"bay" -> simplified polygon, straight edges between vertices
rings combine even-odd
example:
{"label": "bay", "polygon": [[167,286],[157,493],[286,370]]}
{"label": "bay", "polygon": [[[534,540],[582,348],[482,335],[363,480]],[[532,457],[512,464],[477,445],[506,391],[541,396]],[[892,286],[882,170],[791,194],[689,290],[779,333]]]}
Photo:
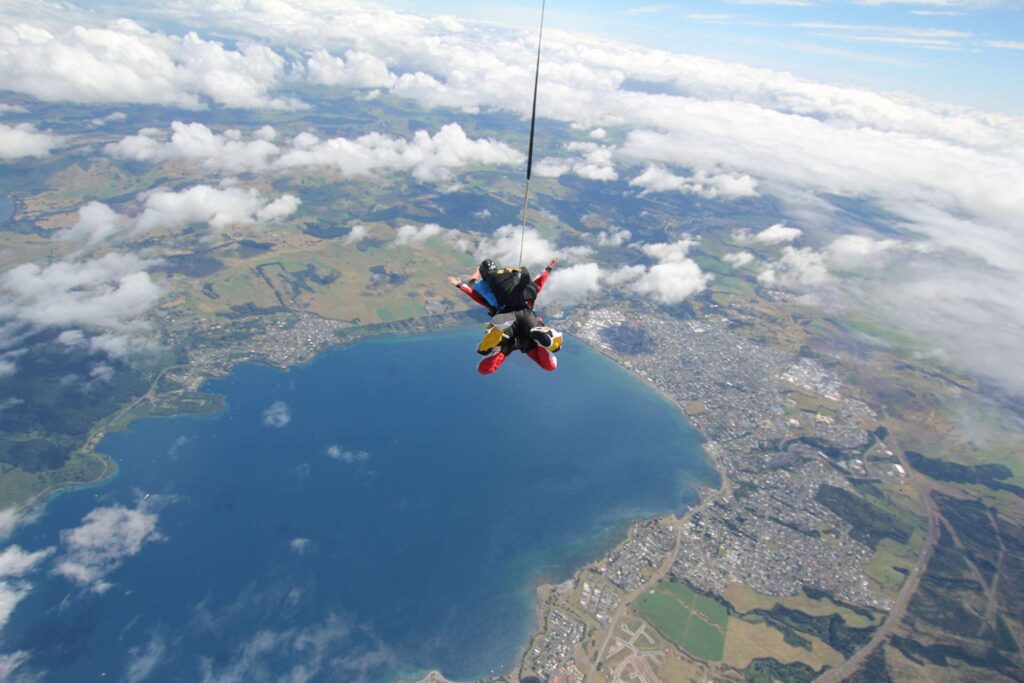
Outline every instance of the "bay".
{"label": "bay", "polygon": [[[700,439],[673,405],[613,362],[571,339],[555,373],[545,373],[518,353],[494,376],[475,374],[477,330],[461,330],[436,335],[375,339],[328,351],[308,365],[284,371],[258,365],[238,366],[229,377],[203,387],[226,396],[229,408],[218,416],[147,419],[103,440],[98,450],[113,456],[120,470],[116,479],[99,487],[68,493],[51,501],[41,519],[17,531],[11,540],[27,550],[57,547],[47,566],[29,577],[33,590],[16,608],[3,634],[4,652],[30,652],[30,666],[52,680],[275,680],[312,673],[314,680],[394,680],[434,668],[464,680],[510,669],[535,628],[535,585],[541,581],[559,581],[618,541],[631,518],[682,510],[696,501],[695,484],[714,484],[717,477],[700,453]],[[136,522],[155,521],[155,530],[130,551],[97,560],[100,579],[77,583],[52,569],[90,556],[71,553],[78,537],[68,534],[93,511],[123,510],[124,525],[107,530],[91,524],[90,532],[110,531],[110,548],[123,550]]]}

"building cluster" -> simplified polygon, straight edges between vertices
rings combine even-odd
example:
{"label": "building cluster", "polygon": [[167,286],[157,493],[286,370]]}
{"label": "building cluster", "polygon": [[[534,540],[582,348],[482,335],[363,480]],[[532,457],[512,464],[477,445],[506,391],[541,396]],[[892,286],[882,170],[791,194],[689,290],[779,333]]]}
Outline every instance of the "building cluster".
{"label": "building cluster", "polygon": [[558,609],[553,607],[548,613],[545,627],[543,633],[535,639],[527,656],[527,666],[544,681],[552,680],[555,673],[560,671],[564,673],[570,666],[574,666],[574,647],[583,640],[586,633],[586,625]]}
{"label": "building cluster", "polygon": [[[864,573],[874,551],[850,536],[850,524],[814,500],[822,484],[850,488],[847,476],[899,477],[901,473],[888,462],[873,466],[865,456],[873,441],[866,427],[878,418],[866,403],[843,393],[843,381],[823,361],[750,339],[728,319],[681,320],[650,312],[630,315],[615,310],[595,312],[571,331],[636,372],[688,410],[691,423],[709,439],[705,447],[731,482],[731,493],[712,500],[687,521],[671,575],[711,593],[721,594],[729,583],[741,583],[767,595],[797,595],[804,585],[826,590],[851,603],[886,609],[892,600],[876,592]],[[625,327],[653,343],[651,349],[636,355],[622,355],[621,347],[605,342],[625,335],[608,335],[608,327]],[[629,558],[639,555],[626,544],[616,552]],[[629,560],[623,556],[615,566],[630,567]],[[794,391],[800,394],[804,402],[794,400]]]}
{"label": "building cluster", "polygon": [[616,548],[598,570],[610,581],[627,593],[635,590],[643,585],[652,571],[661,565],[670,552],[674,550],[676,543],[675,532],[660,520],[645,520],[633,524],[628,541]]}

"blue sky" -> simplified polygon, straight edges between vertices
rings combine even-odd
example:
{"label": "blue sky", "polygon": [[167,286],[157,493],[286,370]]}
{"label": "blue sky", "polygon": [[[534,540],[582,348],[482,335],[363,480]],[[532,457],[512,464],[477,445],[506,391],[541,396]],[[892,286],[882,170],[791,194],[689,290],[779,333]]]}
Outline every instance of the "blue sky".
{"label": "blue sky", "polygon": [[[698,0],[693,2],[549,0],[548,26],[614,38],[647,46],[717,58],[789,72],[824,82],[863,86],[886,91],[903,91],[945,102],[973,106],[984,110],[1024,115],[1024,0],[1001,2],[969,2],[946,0],[875,4],[808,0]],[[423,14],[449,14],[523,26],[536,25],[541,3],[496,3],[467,0],[390,0],[387,5]]]}

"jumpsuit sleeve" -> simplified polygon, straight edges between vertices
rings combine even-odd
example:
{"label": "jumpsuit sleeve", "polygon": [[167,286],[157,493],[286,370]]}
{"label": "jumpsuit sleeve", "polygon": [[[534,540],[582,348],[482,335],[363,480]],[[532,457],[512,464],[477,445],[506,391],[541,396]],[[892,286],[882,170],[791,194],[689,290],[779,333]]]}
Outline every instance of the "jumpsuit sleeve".
{"label": "jumpsuit sleeve", "polygon": [[550,269],[546,269],[534,279],[534,283],[537,287],[537,293],[539,294],[547,280],[550,273]]}
{"label": "jumpsuit sleeve", "polygon": [[493,315],[493,309],[488,301],[468,285],[464,283],[459,283],[456,287],[463,292],[473,300],[483,306]]}

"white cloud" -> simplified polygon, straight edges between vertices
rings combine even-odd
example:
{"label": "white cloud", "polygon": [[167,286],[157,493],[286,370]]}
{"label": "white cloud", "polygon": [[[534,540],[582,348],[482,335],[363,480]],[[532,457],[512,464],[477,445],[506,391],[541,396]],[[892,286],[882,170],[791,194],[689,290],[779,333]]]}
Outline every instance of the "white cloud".
{"label": "white cloud", "polygon": [[545,302],[555,305],[564,306],[578,305],[600,289],[601,270],[595,262],[575,265],[567,268],[558,268],[552,272],[542,292]]}
{"label": "white cloud", "polygon": [[[330,673],[327,677],[342,680],[364,680],[348,657],[334,656],[339,646],[349,638],[352,629],[332,615],[323,622],[306,628],[293,628],[280,631],[260,630],[236,649],[232,656],[214,660],[203,657],[200,664],[201,683],[244,683],[250,681],[288,681],[292,683],[304,683],[318,678],[327,666]],[[282,661],[290,666],[290,670],[282,671]]]}
{"label": "white cloud", "polygon": [[285,58],[265,46],[241,41],[236,50],[227,49],[219,42],[202,40],[196,33],[177,36],[148,31],[130,20],[120,19],[103,28],[76,25],[55,33],[36,24],[20,23],[0,27],[0,73],[4,74],[4,87],[9,90],[29,94],[41,100],[92,103],[120,102],[174,106],[190,109],[205,109],[207,100],[226,107],[246,108],[294,109],[303,106],[297,100],[271,97],[268,92],[283,81]]}
{"label": "white cloud", "polygon": [[31,584],[20,581],[14,582],[0,581],[0,633],[6,625],[18,604],[30,594],[32,588]]}
{"label": "white cloud", "polygon": [[425,130],[417,131],[410,140],[392,137],[378,133],[370,133],[354,139],[335,138],[322,141],[310,133],[299,134],[292,142],[292,146],[274,164],[281,168],[310,167],[325,167],[337,170],[344,176],[353,177],[368,175],[383,170],[408,171],[418,180],[425,182],[442,182],[451,179],[452,170],[475,164],[488,165],[514,165],[522,163],[524,158],[520,152],[501,142],[491,139],[470,139],[457,123],[448,123],[432,136]]}
{"label": "white cloud", "polygon": [[80,242],[87,246],[91,246],[104,241],[117,234],[127,227],[128,221],[106,204],[96,201],[92,201],[80,208],[78,221],[69,229],[59,234],[59,239]]}
{"label": "white cloud", "polygon": [[332,445],[326,449],[326,454],[331,458],[340,462],[349,463],[361,462],[366,460],[371,456],[368,452],[360,450],[348,450],[336,445]]}
{"label": "white cloud", "polygon": [[17,651],[12,653],[0,655],[0,681],[17,681],[11,677],[19,669],[30,659],[30,654],[25,651]]}
{"label": "white cloud", "polygon": [[604,282],[610,286],[617,286],[633,282],[643,276],[647,271],[647,267],[643,265],[633,265],[631,266],[623,266],[613,271],[606,273],[603,278]]}
{"label": "white cloud", "polygon": [[357,224],[352,226],[349,232],[344,239],[345,244],[354,244],[360,242],[368,236],[368,229],[363,225]]}
{"label": "white cloud", "polygon": [[318,49],[308,60],[306,64],[309,80],[319,84],[357,88],[391,88],[397,81],[397,77],[389,71],[387,64],[372,54],[350,50],[345,51],[344,59],[333,56],[324,49]]}
{"label": "white cloud", "polygon": [[643,295],[649,295],[660,303],[670,305],[679,303],[692,295],[705,289],[711,276],[703,273],[695,262],[689,259],[656,264],[632,284],[633,291]]}
{"label": "white cloud", "polygon": [[0,378],[2,378],[14,375],[17,371],[17,366],[14,361],[6,358],[0,357]]}
{"label": "white cloud", "polygon": [[283,195],[274,201],[267,201],[259,191],[253,188],[247,190],[237,187],[218,188],[206,185],[198,185],[179,192],[157,190],[146,198],[144,212],[134,221],[134,233],[143,233],[163,229],[178,230],[195,223],[204,223],[217,230],[279,220],[294,212],[300,201],[292,195]]}
{"label": "white cloud", "polygon": [[154,634],[144,648],[136,647],[130,648],[128,652],[129,660],[125,668],[124,680],[128,683],[139,683],[149,678],[156,669],[166,658],[167,645],[164,639],[158,634]]}
{"label": "white cloud", "polygon": [[297,537],[292,539],[289,544],[292,551],[299,555],[303,555],[309,543],[309,539],[304,537]]}
{"label": "white cloud", "polygon": [[[28,157],[47,157],[52,149],[60,147],[64,144],[63,138],[49,134],[38,132],[32,124],[25,123],[12,126],[0,124],[0,160],[10,160]],[[0,66],[0,74],[4,71]]]}
{"label": "white cloud", "polygon": [[112,112],[112,113],[102,117],[94,118],[90,120],[90,125],[97,127],[105,125],[112,122],[122,121],[127,119],[127,114],[120,112]]}
{"label": "white cloud", "polygon": [[79,527],[61,532],[62,555],[58,557],[53,572],[96,593],[103,593],[112,586],[104,578],[120,566],[125,559],[138,554],[146,543],[164,539],[156,529],[158,516],[146,501],[142,501],[133,509],[118,505],[93,509],[83,519],[83,524]]}
{"label": "white cloud", "polygon": [[436,224],[427,224],[420,226],[416,226],[407,224],[399,227],[396,233],[396,237],[393,244],[396,246],[404,246],[444,234],[448,231]]}
{"label": "white cloud", "polygon": [[692,238],[685,237],[672,243],[658,243],[637,245],[644,254],[660,262],[648,268],[641,265],[621,268],[605,277],[605,281],[611,285],[628,284],[630,289],[635,293],[650,297],[659,303],[669,305],[680,303],[693,294],[703,290],[713,277],[702,272],[697,263],[687,256],[689,249],[695,242]]}
{"label": "white cloud", "polygon": [[793,288],[822,284],[829,279],[829,274],[822,254],[809,248],[795,248],[791,246],[786,246],[779,260],[773,263],[757,277],[762,284]]}
{"label": "white cloud", "polygon": [[601,181],[610,181],[618,179],[618,175],[614,167],[613,157],[614,147],[587,142],[571,142],[564,145],[567,151],[578,153],[578,157],[571,162],[571,171],[577,175],[586,179]]}
{"label": "white cloud", "polygon": [[1000,49],[1018,50],[1024,50],[1024,41],[989,40],[985,43],[987,46]]}
{"label": "white cloud", "polygon": [[18,114],[23,114],[28,113],[28,109],[23,106],[19,105],[12,105],[4,103],[0,103],[0,115],[11,113]]}
{"label": "white cloud", "polygon": [[589,132],[589,137],[596,140],[604,140],[607,136],[607,131],[603,128],[596,128]]}
{"label": "white cloud", "polygon": [[735,252],[733,253],[728,253],[723,256],[723,261],[724,261],[735,268],[741,268],[749,264],[754,260],[754,256],[748,252]]}
{"label": "white cloud", "polygon": [[47,558],[55,552],[55,548],[48,548],[33,552],[29,552],[16,545],[10,545],[0,553],[0,578],[20,577],[31,571]]}
{"label": "white cloud", "polygon": [[632,233],[628,230],[622,229],[620,230],[607,232],[603,231],[598,234],[598,246],[604,246],[619,247],[625,244],[632,238]]}
{"label": "white cloud", "polygon": [[526,228],[524,233],[520,225],[507,225],[502,227],[481,241],[474,255],[479,260],[490,258],[500,265],[513,266],[519,264],[520,247],[522,241],[522,261],[524,266],[531,268],[545,264],[556,256],[555,245],[542,237],[534,228]]}
{"label": "white cloud", "polygon": [[[0,509],[0,540],[4,540],[8,538],[15,529],[20,526],[31,523],[37,520],[41,513],[42,507],[37,507],[26,512],[20,513],[18,509],[14,507]],[[23,401],[18,400],[19,404]]]}
{"label": "white cloud", "polygon": [[[545,62],[539,109],[543,116],[585,130],[606,127],[627,132],[625,141],[614,149],[614,162],[688,169],[757,179],[756,192],[779,202],[787,218],[820,234],[853,232],[858,226],[844,223],[848,205],[868,205],[899,231],[916,233],[915,247],[900,250],[908,262],[898,275],[907,292],[940,289],[943,270],[933,268],[928,246],[949,252],[947,262],[956,264],[957,276],[974,294],[960,320],[949,310],[948,356],[969,368],[986,369],[975,350],[984,342],[1024,321],[1024,311],[1007,303],[1000,280],[1024,278],[1018,220],[1024,210],[1024,128],[1018,118],[926,101],[909,95],[812,82],[789,74],[556,31],[545,35]],[[536,35],[467,21],[459,23],[402,13],[375,5],[306,3],[295,0],[240,4],[183,0],[185,7],[214,30],[257,37],[271,44],[309,44],[309,36],[330,53],[363,52],[404,70],[389,93],[414,99],[426,106],[458,107],[467,111],[498,109],[529,116]],[[910,308],[890,313],[894,324],[913,333],[930,330]],[[568,174],[582,158],[542,160],[535,170]],[[3,47],[34,40],[44,46],[54,40],[48,32],[25,31]],[[628,80],[659,85],[660,95],[627,89]],[[297,77],[304,77],[309,54],[296,55]],[[848,293],[855,300],[868,293],[866,282]],[[1004,362],[1015,361],[1014,348],[1003,347]],[[272,65],[264,82],[280,82]],[[939,36],[894,35],[898,38],[944,39]],[[1005,383],[1005,372],[985,376]],[[40,68],[40,85],[51,77]],[[981,310],[999,310],[998,314],[983,317]]]}
{"label": "white cloud", "polygon": [[685,261],[690,247],[696,243],[693,239],[687,237],[679,240],[673,243],[660,243],[640,245],[641,251],[648,256],[656,259],[662,262],[681,262]]}
{"label": "white cloud", "polygon": [[270,161],[280,155],[281,149],[272,142],[278,136],[271,126],[262,126],[247,140],[244,133],[236,129],[229,129],[217,134],[202,123],[185,123],[175,120],[171,125],[171,133],[169,137],[160,129],[144,128],[135,135],[126,137],[117,142],[106,145],[105,152],[116,158],[144,161],[161,161],[184,160],[200,164],[204,167],[236,173],[265,170],[269,167]]}
{"label": "white cloud", "polygon": [[109,331],[141,330],[146,327],[139,321],[158,301],[163,293],[144,269],[156,262],[141,259],[134,255],[112,252],[100,258],[78,262],[61,261],[45,267],[34,264],[22,264],[0,276],[0,291],[7,293],[6,302],[0,300],[0,319],[7,318],[34,325],[64,327],[79,326],[96,327]]}
{"label": "white cloud", "polygon": [[265,426],[275,428],[282,428],[288,425],[291,420],[291,414],[288,404],[280,400],[274,402],[271,406],[264,410],[262,414],[262,421]]}
{"label": "white cloud", "polygon": [[779,223],[764,229],[755,234],[752,239],[757,242],[765,244],[777,244],[791,242],[798,238],[802,235],[802,230],[796,228],[788,227],[781,223]]}
{"label": "white cloud", "polygon": [[862,235],[849,234],[841,236],[832,241],[825,250],[825,255],[829,264],[842,268],[860,267],[873,265],[878,266],[883,264],[887,254],[903,246],[901,242],[893,239],[884,239],[878,240]]}
{"label": "white cloud", "polygon": [[731,199],[758,196],[756,180],[748,175],[724,173],[714,174],[699,170],[691,177],[677,176],[658,164],[651,164],[641,174],[630,181],[630,185],[644,188],[642,193],[675,191],[681,193],[696,194],[708,199],[721,198]]}

